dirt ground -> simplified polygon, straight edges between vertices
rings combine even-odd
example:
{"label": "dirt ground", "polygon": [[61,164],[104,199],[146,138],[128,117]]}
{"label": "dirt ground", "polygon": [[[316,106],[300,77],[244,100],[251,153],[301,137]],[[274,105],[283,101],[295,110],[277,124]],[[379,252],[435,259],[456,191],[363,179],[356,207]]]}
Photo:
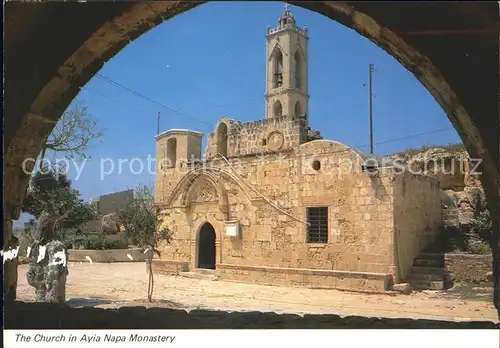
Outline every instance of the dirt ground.
{"label": "dirt ground", "polygon": [[[420,318],[455,321],[484,320],[498,322],[496,311],[491,303],[492,291],[491,286],[456,286],[453,290],[416,292],[409,295],[399,295],[367,294],[329,290],[267,286],[171,276],[154,275],[154,302],[150,305],[147,300],[148,277],[145,264],[141,263],[70,263],[66,295],[69,304],[76,307],[91,306],[106,308],[125,306],[156,306],[187,309],[208,309],[232,311],[258,311],[282,313],[355,315],[396,318]],[[26,282],[27,265],[19,265],[18,300],[33,301],[35,292]]]}

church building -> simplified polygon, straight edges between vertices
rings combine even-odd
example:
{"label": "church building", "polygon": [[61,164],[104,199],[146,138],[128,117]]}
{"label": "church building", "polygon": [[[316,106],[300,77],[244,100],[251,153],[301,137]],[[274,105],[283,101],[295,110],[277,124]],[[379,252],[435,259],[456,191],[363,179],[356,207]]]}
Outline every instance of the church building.
{"label": "church building", "polygon": [[208,136],[206,149],[202,155],[202,133],[193,130],[172,129],[156,136],[157,166],[155,201],[164,223],[173,233],[173,241],[161,247],[161,257],[152,261],[156,272],[175,274],[203,269],[210,270],[221,280],[277,285],[314,287],[369,291],[385,291],[408,279],[414,260],[423,249],[436,238],[441,226],[440,190],[437,180],[389,166],[369,165],[370,157],[339,142],[323,139],[319,132],[309,128],[309,117],[336,117],[334,112],[325,110],[319,115],[309,115],[308,66],[310,62],[308,47],[308,29],[299,27],[290,10],[286,7],[275,28],[267,28],[266,116],[262,119],[247,123],[223,117]]}

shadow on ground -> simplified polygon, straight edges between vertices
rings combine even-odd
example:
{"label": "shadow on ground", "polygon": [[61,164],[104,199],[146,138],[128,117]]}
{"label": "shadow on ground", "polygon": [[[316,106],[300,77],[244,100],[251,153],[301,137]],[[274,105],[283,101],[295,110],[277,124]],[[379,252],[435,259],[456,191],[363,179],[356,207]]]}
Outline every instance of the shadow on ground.
{"label": "shadow on ground", "polygon": [[232,312],[201,310],[184,311],[176,309],[140,306],[109,309],[88,307],[76,308],[65,305],[61,305],[46,303],[26,303],[16,301],[5,303],[4,316],[4,329],[11,329],[494,329],[499,327],[495,323],[486,321],[464,322],[453,322],[417,319],[396,319],[354,316],[342,317],[335,315],[311,315],[279,314],[267,312]]}
{"label": "shadow on ground", "polygon": [[153,299],[152,302],[147,301],[149,300],[144,299],[138,299],[129,302],[135,306],[140,305],[146,307],[146,308],[153,307],[164,308],[177,309],[181,309],[187,307],[180,303],[168,300],[160,299]]}
{"label": "shadow on ground", "polygon": [[493,291],[493,287],[491,283],[474,284],[466,283],[459,283],[452,286],[454,287],[442,293],[447,297],[450,297],[456,299],[468,301],[478,301],[491,302],[492,298]]}
{"label": "shadow on ground", "polygon": [[66,305],[67,305],[74,308],[89,307],[93,307],[103,305],[116,304],[120,304],[124,302],[125,301],[115,301],[103,299],[91,298],[71,298],[66,301]]}

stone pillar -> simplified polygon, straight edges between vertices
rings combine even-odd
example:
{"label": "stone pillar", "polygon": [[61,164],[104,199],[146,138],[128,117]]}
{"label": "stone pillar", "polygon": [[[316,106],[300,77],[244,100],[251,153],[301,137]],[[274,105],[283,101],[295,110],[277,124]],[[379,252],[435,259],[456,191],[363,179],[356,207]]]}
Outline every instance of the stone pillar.
{"label": "stone pillar", "polygon": [[490,212],[492,227],[492,237],[490,242],[490,246],[492,250],[493,261],[492,266],[493,277],[494,285],[494,305],[497,310],[499,320],[500,318],[500,209],[499,205],[495,200],[492,204],[488,201],[488,208]]}
{"label": "stone pillar", "polygon": [[[3,266],[4,271],[3,284],[3,293],[5,301],[12,301],[16,299],[16,293],[18,273],[17,271],[18,261],[17,257],[11,260],[6,260]],[[9,218],[7,209],[6,208],[4,219],[4,224],[3,239],[4,237],[3,248],[4,252],[9,250],[9,248],[16,248],[18,243],[17,238],[13,236],[13,224],[12,219]]]}
{"label": "stone pillar", "polygon": [[197,265],[197,257],[198,259],[197,250],[197,243],[196,236],[195,238],[190,240],[190,249],[191,253],[189,263],[189,271],[196,269]]}
{"label": "stone pillar", "polygon": [[222,263],[222,253],[221,244],[220,240],[216,240],[215,244],[215,248],[216,258],[215,256],[216,262],[216,266]]}

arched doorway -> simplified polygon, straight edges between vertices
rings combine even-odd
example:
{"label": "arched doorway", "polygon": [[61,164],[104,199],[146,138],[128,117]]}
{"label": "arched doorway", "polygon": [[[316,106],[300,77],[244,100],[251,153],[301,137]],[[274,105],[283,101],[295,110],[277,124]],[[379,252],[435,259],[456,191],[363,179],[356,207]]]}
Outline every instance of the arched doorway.
{"label": "arched doorway", "polygon": [[199,232],[198,241],[198,248],[197,268],[210,269],[215,269],[216,261],[216,248],[215,244],[216,236],[215,229],[210,223],[206,222],[201,228]]}

